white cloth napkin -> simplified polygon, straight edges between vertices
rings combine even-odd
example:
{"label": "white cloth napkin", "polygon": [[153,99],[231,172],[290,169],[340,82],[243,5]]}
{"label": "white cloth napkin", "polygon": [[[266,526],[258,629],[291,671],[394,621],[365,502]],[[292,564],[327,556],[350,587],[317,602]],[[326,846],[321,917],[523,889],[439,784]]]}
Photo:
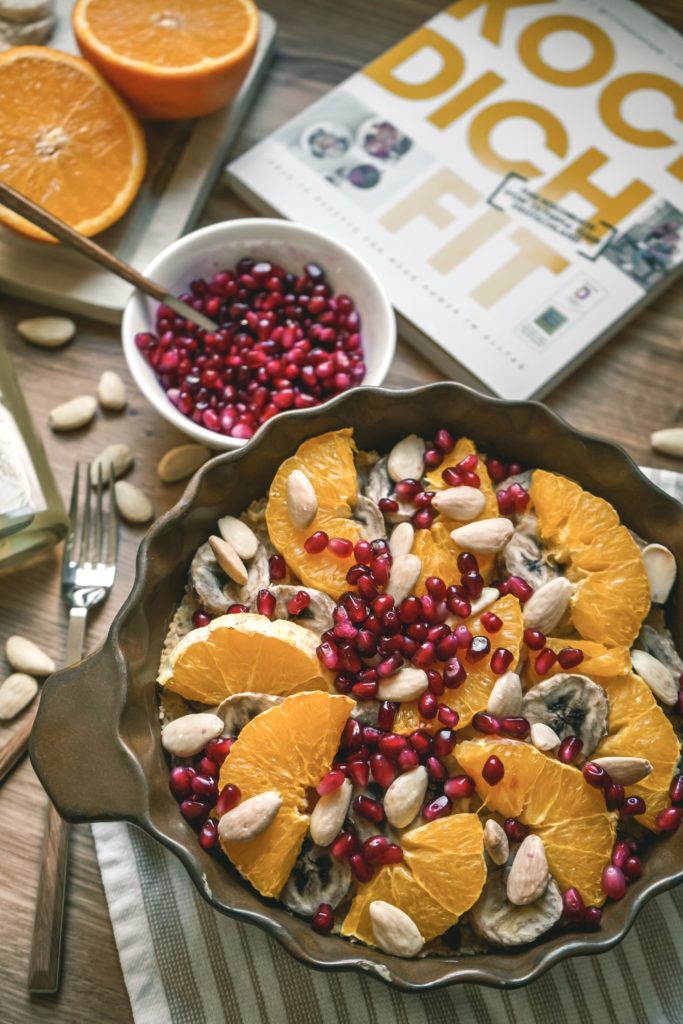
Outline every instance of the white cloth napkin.
{"label": "white cloth napkin", "polygon": [[[643,909],[625,940],[609,953],[565,961],[525,988],[502,992],[468,984],[424,994],[403,995],[372,979],[354,973],[313,971],[304,967],[261,930],[218,914],[199,896],[179,860],[137,828],[119,823],[98,823],[92,829],[115,938],[136,1024],[353,1024],[607,1024],[682,1024],[683,1008],[683,887],[656,897]],[[656,484],[683,501],[683,475],[661,470],[643,469]]]}

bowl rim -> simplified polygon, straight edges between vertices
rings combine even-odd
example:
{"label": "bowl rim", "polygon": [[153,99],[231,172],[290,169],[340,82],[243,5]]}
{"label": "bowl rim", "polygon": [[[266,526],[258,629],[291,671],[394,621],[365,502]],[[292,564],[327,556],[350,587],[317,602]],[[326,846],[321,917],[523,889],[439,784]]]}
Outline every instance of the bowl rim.
{"label": "bowl rim", "polygon": [[[299,222],[270,217],[245,217],[215,222],[191,231],[172,242],[158,253],[142,270],[143,275],[156,281],[161,267],[160,283],[165,287],[163,267],[166,260],[202,239],[252,230],[271,230],[282,235],[282,242],[289,237],[308,238],[334,247],[346,261],[357,268],[371,285],[373,304],[379,309],[384,332],[381,342],[381,357],[374,372],[366,375],[365,381],[348,390],[355,390],[361,386],[378,386],[382,384],[388,372],[395,353],[397,338],[396,317],[391,303],[378,275],[366,261],[347,245],[331,235]],[[150,382],[148,375],[149,367],[135,344],[135,330],[131,321],[145,311],[149,297],[137,287],[131,294],[123,310],[120,330],[122,348],[127,367],[140,393],[167,422],[194,440],[220,452],[239,450],[246,444],[245,440],[221,434],[195,423],[176,409],[156,380]],[[326,407],[336,396],[314,408]]]}
{"label": "bowl rim", "polygon": [[[553,935],[539,945],[527,945],[484,954],[441,956],[406,959],[385,955],[381,951],[333,936],[345,944],[344,955],[334,953],[335,942],[316,954],[304,948],[294,931],[270,915],[268,901],[258,908],[230,907],[214,896],[193,853],[155,826],[148,811],[145,815],[103,814],[98,818],[74,815],[68,820],[127,820],[137,825],[181,860],[199,892],[214,908],[231,917],[249,921],[276,938],[297,960],[309,967],[325,971],[338,970],[363,972],[401,991],[420,992],[455,984],[474,983],[497,989],[514,989],[531,983],[565,958],[602,953],[614,947],[625,937],[643,906],[654,896],[683,882],[683,862],[677,871],[655,878],[641,877],[635,888],[630,888],[625,899],[613,906],[622,919],[609,933],[602,931]],[[341,406],[360,390],[372,395],[392,396],[398,400],[416,399],[435,394],[470,396],[487,406],[529,409],[561,431],[567,431],[589,451],[616,454],[630,481],[648,492],[683,522],[682,505],[647,478],[622,446],[577,429],[541,402],[493,398],[456,382],[442,381],[410,389],[360,388],[333,398],[325,409]],[[247,446],[237,451],[220,453],[203,465],[189,482],[181,498],[151,526],[138,548],[135,579],[130,593],[115,616],[100,654],[108,648],[120,659],[120,633],[145,584],[149,547],[157,534],[188,513],[199,492],[204,477],[218,462],[235,461],[251,453]],[[319,408],[286,411],[282,416],[307,423],[315,421]],[[411,965],[432,964],[434,977],[415,979]],[[35,757],[33,734],[29,751],[36,771],[49,793],[49,780],[43,776],[39,759]],[[257,444],[267,443],[270,431],[275,429],[271,420],[257,439]],[[476,963],[479,956],[496,957],[498,964]],[[75,667],[58,674],[65,677],[79,670]],[[40,702],[38,720],[43,716],[45,702]],[[248,889],[248,883],[241,879],[240,884]],[[303,919],[290,917],[301,925]],[[522,965],[530,957],[530,966]],[[116,723],[117,734],[121,723]]]}

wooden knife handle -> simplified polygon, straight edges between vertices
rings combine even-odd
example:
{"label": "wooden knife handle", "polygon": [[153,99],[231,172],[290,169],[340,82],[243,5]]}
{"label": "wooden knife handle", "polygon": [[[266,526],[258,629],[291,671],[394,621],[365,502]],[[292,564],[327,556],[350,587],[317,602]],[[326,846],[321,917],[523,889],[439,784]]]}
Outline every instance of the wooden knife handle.
{"label": "wooden knife handle", "polygon": [[8,742],[0,751],[0,783],[14,766],[27,752],[29,738],[38,710],[38,700],[24,721],[20,724]]}
{"label": "wooden knife handle", "polygon": [[48,994],[57,992],[59,988],[63,926],[63,919],[68,859],[69,826],[49,801],[47,809],[47,818],[37,895],[32,945],[28,977],[28,991],[37,994]]}

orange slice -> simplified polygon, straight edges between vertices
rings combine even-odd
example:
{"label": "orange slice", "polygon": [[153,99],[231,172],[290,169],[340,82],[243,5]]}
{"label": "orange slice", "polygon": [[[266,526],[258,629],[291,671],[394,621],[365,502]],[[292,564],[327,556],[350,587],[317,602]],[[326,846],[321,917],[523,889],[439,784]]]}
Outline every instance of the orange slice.
{"label": "orange slice", "polygon": [[[45,47],[17,47],[0,54],[0,163],[2,180],[87,236],[95,234],[110,226],[126,212],[140,188],[146,165],[146,145],[139,123],[88,61]],[[0,206],[0,221],[26,237],[54,243],[56,239],[8,209]]]}
{"label": "orange slice", "polygon": [[288,620],[271,621],[263,616],[251,613],[240,613],[217,617],[206,626],[193,630],[184,637],[173,650],[168,667],[159,677],[159,682],[166,690],[178,693],[186,699],[214,705],[235,693],[256,692],[283,696],[304,691],[331,689],[327,676],[315,653],[318,640],[312,632]]}
{"label": "orange slice", "polygon": [[258,40],[259,18],[257,6],[250,0],[168,0],[77,0],[72,13],[72,25],[80,50],[132,104],[143,117],[180,118],[201,116],[222,107],[236,94],[251,65]]}
{"label": "orange slice", "polygon": [[[457,568],[457,556],[463,550],[451,540],[450,532],[464,523],[446,518],[440,515],[435,520],[429,530],[417,530],[412,551],[422,559],[422,573],[415,592],[421,595],[425,590],[425,580],[431,576],[438,576],[448,584],[459,582],[460,574]],[[481,489],[486,499],[486,505],[481,514],[472,521],[498,517],[499,513],[495,492],[483,459],[470,439],[463,437],[458,440],[451,453],[446,454],[442,465],[426,474],[426,489],[439,491],[448,487],[442,477],[442,471],[455,465],[468,455],[477,454],[480,460],[476,470],[481,480]],[[494,556],[478,554],[479,570],[487,583],[491,578]]]}
{"label": "orange slice", "polygon": [[571,600],[571,622],[581,637],[612,646],[630,647],[651,605],[648,580],[638,546],[625,526],[620,525],[617,513],[608,502],[586,491],[568,478],[536,469],[533,474],[530,491],[541,537],[553,560],[563,566],[566,575],[577,586]]}
{"label": "orange slice", "polygon": [[243,800],[273,789],[280,793],[282,804],[273,822],[259,835],[248,841],[222,843],[223,850],[242,875],[264,896],[277,898],[291,873],[309,826],[306,789],[315,786],[330,768],[339,745],[342,731],[354,704],[350,698],[320,692],[299,694],[286,698],[283,703],[258,715],[243,728],[221,769],[219,789],[229,783],[239,786]]}
{"label": "orange slice", "polygon": [[[513,652],[513,667],[518,661],[523,629],[522,613],[518,600],[511,595],[506,595],[487,609],[498,615],[504,624],[496,634],[488,634],[481,624],[481,616],[474,616],[464,622],[473,634],[489,636],[492,652],[480,661],[470,665],[464,660],[467,676],[466,680],[457,689],[447,689],[439,700],[457,712],[459,716],[458,728],[464,728],[470,723],[474,714],[486,708],[490,691],[499,677],[491,671],[490,662],[493,651],[499,647],[505,647]],[[401,704],[394,720],[393,730],[406,735],[421,726],[432,733],[444,727],[438,719],[424,720],[419,714],[417,701]]]}
{"label": "orange slice", "polygon": [[[476,787],[486,806],[506,817],[517,818],[543,839],[550,871],[562,890],[575,885],[587,905],[600,905],[606,900],[601,885],[602,870],[610,859],[616,831],[616,813],[606,811],[602,792],[588,785],[579,770],[548,757],[528,744],[514,740],[488,738],[462,742],[454,749],[458,762],[475,781]],[[492,754],[503,762],[506,774],[499,783],[491,787],[482,778],[482,767]]]}
{"label": "orange slice", "polygon": [[[274,546],[285,558],[289,566],[307,586],[324,591],[337,599],[348,589],[346,574],[355,561],[353,554],[345,558],[338,557],[327,548],[317,554],[308,554],[303,542],[315,532],[323,531],[330,537],[346,538],[354,543],[360,538],[360,527],[350,516],[358,496],[357,479],[354,456],[356,450],[351,429],[347,428],[314,437],[304,442],[293,456],[281,464],[270,487],[266,518],[270,538]],[[286,485],[289,475],[296,469],[303,471],[313,486],[318,502],[318,510],[311,524],[303,529],[294,528],[287,512]]]}
{"label": "orange slice", "polygon": [[439,936],[456,922],[478,899],[486,879],[486,868],[483,853],[483,828],[475,814],[456,814],[426,824],[404,833],[401,839],[405,862],[380,869],[368,883],[360,885],[342,925],[341,934],[374,944],[369,908],[374,900],[383,900],[401,909],[413,919],[425,941]]}
{"label": "orange slice", "polygon": [[[584,660],[575,668],[570,671],[587,676],[602,685],[602,677],[622,675],[629,672],[631,664],[629,649],[622,647],[607,647],[596,642],[571,638],[562,638],[546,637],[545,644],[557,653],[568,647],[580,649],[584,652]],[[535,671],[534,665],[539,652],[529,651],[529,656],[526,663],[522,681],[525,689],[550,676],[567,671],[557,661],[550,671],[540,677]]]}
{"label": "orange slice", "polygon": [[670,805],[669,787],[680,756],[680,743],[671,723],[657,702],[649,687],[636,675],[631,673],[622,677],[595,680],[606,690],[609,701],[609,733],[600,743],[591,757],[624,756],[644,757],[652,763],[653,769],[650,775],[637,784],[626,787],[627,796],[635,795],[643,798],[646,804],[646,813],[637,817],[637,821],[656,832],[655,818],[663,808]]}

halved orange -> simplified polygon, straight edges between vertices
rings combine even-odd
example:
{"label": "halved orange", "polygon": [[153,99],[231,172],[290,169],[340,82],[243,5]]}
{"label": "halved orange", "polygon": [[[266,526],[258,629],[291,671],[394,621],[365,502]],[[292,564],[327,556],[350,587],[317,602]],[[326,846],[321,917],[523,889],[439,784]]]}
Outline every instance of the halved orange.
{"label": "halved orange", "polygon": [[264,896],[277,898],[292,871],[309,825],[307,788],[315,786],[330,768],[340,742],[341,734],[355,702],[345,696],[309,692],[287,697],[282,703],[258,715],[242,729],[221,769],[219,789],[229,783],[239,786],[242,800],[276,789],[282,798],[282,804],[273,822],[259,835],[247,841],[222,842],[222,849],[242,875]]}
{"label": "halved orange", "polygon": [[[550,871],[562,890],[575,885],[587,905],[600,905],[606,900],[601,885],[602,870],[610,859],[616,831],[616,813],[606,811],[603,793],[588,785],[579,770],[548,757],[532,746],[517,740],[488,738],[466,741],[457,745],[454,752],[459,764],[474,779],[478,792],[486,806],[506,817],[515,817],[541,837],[544,843]],[[494,754],[504,765],[505,775],[498,784],[491,786],[482,777],[483,765]]]}
{"label": "halved orange", "polygon": [[592,494],[565,477],[539,470],[533,472],[530,492],[538,522],[539,533],[553,560],[563,566],[565,574],[576,586],[571,602],[571,622],[581,637],[612,646],[629,647],[637,635],[650,606],[649,584],[638,545],[625,526],[620,525],[617,513],[607,501]]}
{"label": "halved orange", "polygon": [[233,98],[246,76],[253,59],[258,39],[259,21],[258,9],[252,0],[116,0],[78,0],[72,11],[72,25],[80,50],[144,117],[163,118],[197,117],[219,109]]}
{"label": "halved orange", "polygon": [[[457,568],[457,556],[463,550],[450,538],[450,532],[464,523],[439,515],[428,530],[416,531],[412,552],[422,558],[422,573],[415,592],[421,595],[425,590],[425,580],[431,576],[441,577],[447,584],[459,582],[460,574]],[[496,496],[483,457],[479,455],[474,444],[470,439],[462,437],[456,443],[452,451],[446,455],[440,467],[426,474],[426,489],[440,491],[449,487],[442,477],[443,470],[454,466],[468,455],[477,454],[480,460],[476,470],[480,478],[482,491],[486,500],[485,509],[473,521],[497,517],[499,513]],[[478,554],[479,570],[487,583],[491,578],[494,556]]]}
{"label": "halved orange", "polygon": [[[146,167],[146,143],[139,123],[97,71],[85,60],[47,47],[28,46],[15,48],[0,54],[0,170],[1,179],[85,235],[94,235],[117,221],[126,211],[138,192]],[[0,221],[22,235],[54,244],[55,238],[1,205]]]}
{"label": "halved orange", "polygon": [[[577,674],[585,675],[601,684],[603,677],[622,675],[630,671],[631,660],[628,648],[622,647],[610,647],[591,641],[573,638],[564,638],[546,637],[545,645],[557,653],[568,647],[583,650],[585,659],[571,671]],[[557,661],[548,672],[541,676],[535,670],[535,662],[539,652],[529,651],[523,677],[523,685],[525,689],[553,675],[567,671]]]}
{"label": "halved orange", "polygon": [[316,655],[317,638],[311,631],[288,620],[271,620],[252,612],[219,616],[205,626],[191,631],[180,641],[171,654],[169,665],[159,676],[159,682],[166,690],[177,693],[186,699],[215,705],[234,693],[255,692],[284,696],[305,691],[331,689],[328,675]]}
{"label": "halved orange", "polygon": [[[358,487],[354,456],[356,449],[351,428],[312,437],[301,445],[295,454],[281,464],[271,484],[266,512],[266,520],[271,541],[306,586],[321,590],[337,599],[349,588],[345,575],[354,562],[354,555],[340,559],[328,548],[317,554],[308,554],[303,542],[315,532],[323,531],[330,537],[341,537],[356,542],[360,537],[360,527],[351,517],[351,512],[357,501]],[[300,470],[307,476],[316,493],[318,510],[311,524],[303,529],[294,528],[288,514],[286,492],[287,479],[294,470]]]}
{"label": "halved orange", "polygon": [[479,818],[473,814],[456,814],[423,825],[405,832],[400,838],[405,860],[396,865],[381,868],[369,882],[360,885],[342,925],[341,935],[357,938],[372,945],[374,941],[369,911],[370,904],[376,900],[383,900],[399,908],[411,917],[426,941],[439,936],[456,922],[478,899],[486,878],[486,868],[483,853],[483,830]]}
{"label": "halved orange", "polygon": [[[490,668],[491,657],[496,648],[504,647],[513,652],[513,666],[517,663],[522,639],[523,625],[521,609],[518,600],[510,594],[498,600],[487,610],[495,613],[504,622],[502,627],[496,634],[488,634],[482,625],[480,615],[474,616],[464,622],[473,634],[488,636],[491,644],[491,653],[477,663],[469,664],[463,660],[467,673],[467,679],[456,689],[446,689],[440,701],[456,711],[460,717],[457,728],[461,729],[469,725],[474,714],[486,708],[490,692],[498,677]],[[443,727],[439,719],[423,720],[419,714],[417,701],[401,704],[394,720],[394,731],[405,734],[422,727],[433,733]]]}
{"label": "halved orange", "polygon": [[680,743],[671,723],[662,710],[649,687],[637,675],[630,673],[614,678],[601,678],[596,680],[606,691],[609,701],[609,733],[601,741],[591,757],[633,756],[646,758],[652,763],[653,771],[639,783],[626,787],[627,796],[635,795],[643,798],[646,804],[646,813],[637,817],[637,821],[656,832],[655,818],[663,808],[670,805],[669,787],[680,756]]}

